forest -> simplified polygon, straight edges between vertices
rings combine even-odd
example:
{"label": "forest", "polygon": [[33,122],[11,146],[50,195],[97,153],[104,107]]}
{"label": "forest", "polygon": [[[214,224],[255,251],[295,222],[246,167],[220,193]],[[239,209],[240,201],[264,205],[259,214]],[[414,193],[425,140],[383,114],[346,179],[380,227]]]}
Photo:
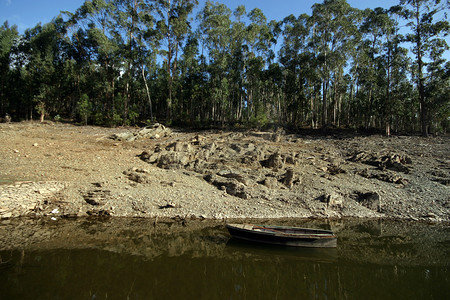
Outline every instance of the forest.
{"label": "forest", "polygon": [[143,125],[159,122],[169,125],[202,128],[216,126],[235,128],[263,128],[274,124],[294,129],[307,128],[316,129],[349,128],[379,131],[388,135],[392,133],[416,133],[424,135],[447,132],[450,127],[450,62],[444,57],[449,48],[445,39],[450,32],[447,14],[450,10],[450,2],[434,0],[400,0],[397,6],[362,10],[351,7],[346,0],[325,0],[312,5],[312,14],[290,15],[281,20],[268,20],[258,7],[248,12],[243,4],[233,11],[224,4],[208,0],[201,8],[197,0],[88,0],[74,12],[63,12],[47,24],[38,24],[20,34],[16,25],[5,23],[0,27],[0,117],[9,114],[13,121],[38,119],[69,120],[81,123],[106,126]]}

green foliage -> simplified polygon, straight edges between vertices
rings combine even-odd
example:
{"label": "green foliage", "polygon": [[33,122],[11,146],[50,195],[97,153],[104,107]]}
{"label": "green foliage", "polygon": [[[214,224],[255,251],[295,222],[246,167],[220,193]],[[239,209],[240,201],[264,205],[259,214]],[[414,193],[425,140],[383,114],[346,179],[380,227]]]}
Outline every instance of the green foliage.
{"label": "green foliage", "polygon": [[[401,6],[361,10],[352,8],[345,0],[324,0],[313,5],[311,14],[291,15],[281,20],[268,20],[258,7],[248,12],[242,4],[233,13],[225,4],[209,1],[196,10],[197,0],[96,0],[86,2],[74,13],[67,12],[44,25],[39,24],[19,35],[16,25],[11,27],[6,23],[0,27],[0,114],[11,113],[14,119],[29,119],[36,115],[58,115],[64,118],[78,117],[81,122],[112,126],[128,125],[165,120],[167,125],[176,124],[201,127],[240,124],[261,128],[272,122],[291,127],[310,126],[359,127],[383,129],[388,125],[394,132],[423,130],[418,123],[435,130],[447,131],[449,118],[450,66],[443,55],[449,48],[444,38],[450,27],[446,19],[435,20],[445,7],[432,0],[401,0]],[[407,19],[409,31],[402,37],[399,25],[400,18]],[[412,51],[404,48],[404,40],[411,41]],[[197,23],[191,22],[195,10]]]}
{"label": "green foliage", "polygon": [[130,109],[128,116],[128,120],[127,118],[126,123],[128,125],[133,125],[137,123],[139,115],[139,108],[137,104],[134,104]]}
{"label": "green foliage", "polygon": [[258,109],[258,112],[248,120],[249,127],[252,128],[256,128],[260,129],[266,126],[269,122],[269,121],[263,109]]}
{"label": "green foliage", "polygon": [[450,33],[450,25],[446,18],[448,13],[444,13],[444,17],[440,20],[435,20],[441,12],[446,12],[450,8],[448,1],[441,2],[434,0],[400,0],[402,7],[400,13],[408,23],[411,30],[406,36],[406,40],[412,43],[412,51],[415,57],[415,64],[416,68],[414,75],[417,84],[418,98],[420,105],[420,113],[421,131],[422,135],[427,136],[431,122],[430,122],[433,112],[433,108],[431,104],[434,100],[429,99],[429,92],[427,96],[427,90],[429,86],[427,83],[428,79],[424,69],[426,64],[426,59],[429,58],[442,64],[443,62],[440,58],[441,49],[449,49],[444,37]]}
{"label": "green foliage", "polygon": [[44,116],[45,116],[47,112],[45,102],[41,100],[37,100],[36,103],[37,101],[36,107],[35,105],[36,110],[41,117],[40,118],[41,122],[44,121]]}
{"label": "green foliage", "polygon": [[89,100],[89,96],[86,94],[82,94],[79,101],[77,103],[77,108],[78,114],[80,118],[86,126],[88,123],[88,119],[90,116],[92,112],[92,105],[90,101]]}
{"label": "green foliage", "polygon": [[122,118],[121,114],[120,114],[116,112],[115,113],[114,111],[113,116],[108,125],[111,126],[117,126],[123,122],[123,118]]}
{"label": "green foliage", "polygon": [[93,121],[94,125],[105,125],[105,120],[104,116],[102,112],[96,112],[93,117]]}

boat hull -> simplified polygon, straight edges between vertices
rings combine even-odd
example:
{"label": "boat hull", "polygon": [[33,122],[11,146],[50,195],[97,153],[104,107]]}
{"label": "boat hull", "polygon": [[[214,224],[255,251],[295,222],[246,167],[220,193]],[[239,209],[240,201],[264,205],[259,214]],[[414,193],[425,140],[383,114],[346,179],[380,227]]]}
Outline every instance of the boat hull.
{"label": "boat hull", "polygon": [[[289,227],[275,226],[272,227],[252,225],[226,224],[226,226],[232,237],[239,239],[253,242],[278,245],[297,247],[320,248],[333,248],[337,246],[337,237],[332,232],[319,230]],[[281,230],[290,230],[292,233],[285,233]],[[293,233],[297,230],[303,233]]]}

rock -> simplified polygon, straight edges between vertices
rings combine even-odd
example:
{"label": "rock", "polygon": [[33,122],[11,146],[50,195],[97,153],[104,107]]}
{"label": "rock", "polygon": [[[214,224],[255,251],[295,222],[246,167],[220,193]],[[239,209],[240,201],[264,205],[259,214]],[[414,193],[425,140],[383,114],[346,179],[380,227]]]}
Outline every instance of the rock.
{"label": "rock", "polygon": [[273,137],[274,134],[270,132],[253,132],[251,133],[250,134],[250,135],[256,137],[261,138],[265,140],[270,141],[274,138]]}
{"label": "rock", "polygon": [[281,134],[277,133],[274,133],[271,138],[272,141],[276,143],[279,143],[281,140]]}
{"label": "rock", "polygon": [[181,152],[169,152],[161,154],[157,160],[157,165],[159,168],[168,169],[177,169],[184,168],[189,162],[190,161],[189,156],[186,155]]}
{"label": "rock", "polygon": [[446,186],[449,186],[450,184],[450,178],[432,178],[432,180]]}
{"label": "rock", "polygon": [[265,186],[268,188],[272,189],[276,189],[279,188],[279,184],[278,180],[275,177],[269,176],[264,179],[263,184]]}
{"label": "rock", "polygon": [[243,183],[239,182],[235,179],[231,178],[233,179],[224,178],[220,176],[216,175],[209,174],[204,176],[204,179],[208,182],[220,189],[222,189],[226,191],[229,195],[235,196],[243,199],[247,199],[249,196],[246,187]]}
{"label": "rock", "polygon": [[150,174],[150,171],[146,169],[140,168],[133,168],[132,170],[139,173]]}
{"label": "rock", "polygon": [[247,152],[251,152],[255,151],[256,148],[254,144],[253,143],[249,143],[245,145],[245,149]]}
{"label": "rock", "polygon": [[217,144],[213,142],[214,143],[207,144],[202,147],[202,148],[210,151],[213,152],[216,150],[217,146]]}
{"label": "rock", "polygon": [[391,155],[386,155],[381,158],[381,162],[379,166],[380,169],[388,169],[399,172],[404,172],[402,173],[408,174],[410,171],[408,167],[403,164],[411,164],[412,162],[410,158],[406,156],[402,156],[397,154],[389,154]]}
{"label": "rock", "polygon": [[244,149],[240,146],[242,145],[235,144],[231,144],[230,147],[232,149],[239,153],[243,151],[241,150]]}
{"label": "rock", "polygon": [[126,141],[130,142],[135,140],[136,138],[136,137],[133,133],[129,132],[125,132],[123,133],[117,133],[110,136],[110,140],[111,139],[119,141]]}
{"label": "rock", "polygon": [[128,179],[137,183],[146,184],[144,183],[149,183],[151,182],[147,175],[141,174],[138,173],[140,172],[132,171],[124,171],[124,175],[126,175]]}
{"label": "rock", "polygon": [[89,204],[95,206],[101,206],[105,204],[106,200],[110,195],[110,191],[108,190],[94,190],[88,192],[83,195],[84,200]]}
{"label": "rock", "polygon": [[0,219],[7,219],[12,217],[12,212],[2,212],[4,213],[0,213]]}
{"label": "rock", "polygon": [[347,172],[338,165],[333,164],[329,164],[326,168],[325,170],[331,175],[335,175],[343,173],[344,174]]}
{"label": "rock", "polygon": [[101,205],[101,201],[100,203],[97,199],[94,198],[91,198],[91,196],[87,197],[85,197],[85,200],[88,204],[96,206]]}
{"label": "rock", "polygon": [[11,121],[11,116],[7,113],[6,112],[4,119],[3,117],[3,122],[6,123],[10,123]]}
{"label": "rock", "polygon": [[204,142],[205,137],[200,135],[196,135],[192,140],[191,142],[193,145],[197,145],[199,146],[203,145],[203,140]]}
{"label": "rock", "polygon": [[138,155],[139,158],[144,161],[152,164],[155,163],[156,163],[160,156],[160,154],[156,152],[143,151],[140,155]]}
{"label": "rock", "polygon": [[385,170],[387,169],[408,174],[410,171],[408,167],[404,164],[411,164],[412,160],[407,156],[389,152],[384,154],[372,153],[362,151],[355,154],[348,159],[355,162],[360,162],[377,167],[381,170]]}
{"label": "rock", "polygon": [[235,179],[243,184],[247,186],[249,183],[247,178],[243,175],[239,173],[228,171],[221,171],[217,174],[220,176],[227,178]]}
{"label": "rock", "polygon": [[94,210],[87,211],[86,213],[90,216],[107,217],[111,216],[112,214],[112,212],[111,211],[102,209],[100,210],[92,209]]}
{"label": "rock", "polygon": [[294,170],[292,168],[288,168],[285,174],[284,175],[283,183],[289,188],[292,188],[294,180]]}
{"label": "rock", "polygon": [[230,148],[240,154],[253,153],[251,152],[255,151],[255,145],[252,143],[246,143],[242,144],[232,143],[230,146]]}
{"label": "rock", "polygon": [[236,181],[236,182],[230,181],[232,182],[228,182],[226,186],[226,192],[230,195],[238,197],[243,199],[247,199],[248,197],[248,195],[244,184],[241,183]]}
{"label": "rock", "polygon": [[378,193],[374,192],[369,192],[365,193],[357,192],[357,202],[362,205],[374,211],[381,212],[381,197]]}
{"label": "rock", "polygon": [[172,132],[168,127],[167,129],[164,125],[157,123],[153,124],[155,125],[145,127],[138,132],[139,137],[154,139],[158,138],[162,136],[164,137],[169,136],[173,133]]}
{"label": "rock", "polygon": [[283,168],[284,162],[283,164],[283,160],[280,154],[278,152],[268,156],[270,157],[266,160],[261,162],[261,164],[265,167],[274,169],[275,171]]}
{"label": "rock", "polygon": [[421,216],[425,218],[436,219],[437,217],[437,215],[431,212],[430,213],[426,213],[428,214]]}
{"label": "rock", "polygon": [[344,197],[338,193],[332,192],[331,193],[323,195],[321,198],[321,201],[327,203],[328,207],[337,208],[343,208],[344,204]]}
{"label": "rock", "polygon": [[383,173],[381,174],[377,174],[376,177],[378,179],[387,182],[401,185],[405,185],[409,182],[407,180],[396,174],[392,173]]}
{"label": "rock", "polygon": [[395,173],[386,171],[387,172],[374,172],[367,169],[365,169],[361,171],[356,174],[369,179],[373,178],[390,183],[392,183],[401,185],[405,185],[409,182],[407,180],[396,174]]}
{"label": "rock", "polygon": [[157,123],[152,126],[145,127],[137,132],[133,133],[134,132],[129,132],[117,133],[110,136],[110,139],[121,141],[125,141],[129,142],[137,140],[146,138],[153,139],[157,139],[162,136],[164,137],[172,135],[172,131],[164,126],[158,123]]}
{"label": "rock", "polygon": [[285,157],[285,162],[288,164],[297,165],[297,160],[296,155],[297,154],[293,153],[288,155]]}
{"label": "rock", "polygon": [[174,208],[182,208],[180,207],[182,206],[171,203],[167,203],[166,205],[160,206],[159,205],[159,209],[163,209]]}
{"label": "rock", "polygon": [[166,149],[167,151],[184,152],[192,152],[193,149],[191,144],[190,143],[182,142],[177,142],[170,144]]}

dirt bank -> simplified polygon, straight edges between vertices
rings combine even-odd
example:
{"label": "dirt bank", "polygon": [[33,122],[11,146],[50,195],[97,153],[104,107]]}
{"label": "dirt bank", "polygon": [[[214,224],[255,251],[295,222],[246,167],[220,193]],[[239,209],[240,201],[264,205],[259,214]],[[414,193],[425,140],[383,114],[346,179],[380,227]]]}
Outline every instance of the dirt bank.
{"label": "dirt bank", "polygon": [[23,216],[47,216],[51,217],[101,215],[138,217],[221,218],[276,218],[289,217],[308,218],[377,217],[439,221],[450,221],[450,148],[449,137],[426,138],[407,136],[384,137],[380,136],[360,136],[340,134],[333,136],[312,136],[289,134],[282,132],[238,132],[218,131],[184,132],[159,126],[144,129],[84,127],[60,123],[45,123],[27,122],[0,124],[0,218]]}

